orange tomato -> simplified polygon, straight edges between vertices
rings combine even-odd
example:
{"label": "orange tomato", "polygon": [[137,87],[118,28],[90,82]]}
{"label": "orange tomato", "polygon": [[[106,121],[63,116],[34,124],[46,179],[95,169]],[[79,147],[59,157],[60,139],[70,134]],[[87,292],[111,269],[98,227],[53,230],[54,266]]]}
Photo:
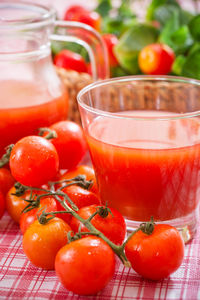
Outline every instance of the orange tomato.
{"label": "orange tomato", "polygon": [[168,74],[171,70],[175,57],[173,50],[168,46],[163,44],[156,43],[154,44],[150,44],[143,48],[139,54],[138,60],[139,66],[142,72],[146,74],[153,75],[164,75]]}
{"label": "orange tomato", "polygon": [[48,270],[54,269],[54,264],[56,255],[60,248],[67,244],[68,241],[67,234],[71,229],[68,224],[61,219],[55,217],[45,224],[40,224],[38,220],[37,220],[32,224],[30,226],[26,231],[23,237],[23,248],[24,252],[31,263],[38,267]]}
{"label": "orange tomato", "polygon": [[14,195],[13,195],[16,191],[15,187],[13,186],[8,192],[6,196],[6,208],[8,212],[8,213],[15,222],[19,223],[22,211],[28,204],[29,203],[22,199],[27,199],[27,201],[30,197],[30,192],[28,191],[24,193],[25,194],[19,197]]}

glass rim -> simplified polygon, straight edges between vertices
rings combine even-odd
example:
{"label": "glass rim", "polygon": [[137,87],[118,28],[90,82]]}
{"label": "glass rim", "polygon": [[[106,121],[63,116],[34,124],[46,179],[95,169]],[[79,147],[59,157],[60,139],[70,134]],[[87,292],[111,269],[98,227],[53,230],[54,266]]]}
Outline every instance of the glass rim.
{"label": "glass rim", "polygon": [[95,108],[91,106],[84,103],[83,98],[87,93],[97,88],[111,85],[111,84],[131,82],[144,81],[148,82],[153,81],[161,82],[164,81],[178,83],[186,83],[195,86],[195,85],[200,87],[200,80],[184,77],[175,76],[169,75],[131,75],[129,76],[119,77],[108,79],[97,81],[88,85],[79,91],[77,98],[78,105],[83,108],[87,111],[97,115],[106,117],[122,119],[143,120],[172,120],[190,118],[200,116],[200,110],[195,111],[191,112],[181,113],[175,113],[174,115],[164,114],[164,110],[162,116],[131,116],[126,114],[115,112],[111,112]]}
{"label": "glass rim", "polygon": [[39,14],[33,17],[30,16],[26,18],[14,18],[9,19],[1,17],[0,18],[0,31],[11,31],[26,30],[30,30],[44,26],[47,26],[53,23],[55,19],[56,13],[55,9],[53,7],[49,7],[42,4],[30,2],[25,1],[21,0],[17,2],[4,0],[0,2],[0,10],[5,8],[12,9],[25,9]]}

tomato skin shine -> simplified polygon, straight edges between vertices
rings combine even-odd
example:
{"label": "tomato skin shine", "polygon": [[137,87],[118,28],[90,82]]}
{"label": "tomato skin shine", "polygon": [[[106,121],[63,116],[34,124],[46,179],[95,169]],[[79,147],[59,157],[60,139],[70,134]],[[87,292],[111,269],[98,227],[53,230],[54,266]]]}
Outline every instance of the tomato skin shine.
{"label": "tomato skin shine", "polygon": [[110,247],[101,239],[93,236],[89,236],[70,243],[60,249],[56,256],[55,265],[56,274],[59,278],[64,286],[68,290],[80,295],[92,295],[97,293],[106,286],[109,281],[113,277],[115,269],[115,257],[114,253]]}
{"label": "tomato skin shine", "polygon": [[128,242],[125,247],[125,252],[127,257],[130,262],[133,269],[139,274],[145,278],[153,280],[159,280],[169,276],[169,275],[177,270],[180,266],[182,262],[184,255],[184,243],[182,238],[180,234],[177,229],[169,225],[163,224],[154,225],[154,230],[152,234],[148,235],[142,232],[141,230],[134,234]]}
{"label": "tomato skin shine", "polygon": [[35,187],[40,186],[55,178],[58,172],[59,164],[59,160],[57,152],[55,148],[51,142],[47,140],[42,137],[36,136],[27,136],[18,141],[14,146],[11,152],[10,161],[10,166],[11,172],[14,178],[22,184],[25,185]]}

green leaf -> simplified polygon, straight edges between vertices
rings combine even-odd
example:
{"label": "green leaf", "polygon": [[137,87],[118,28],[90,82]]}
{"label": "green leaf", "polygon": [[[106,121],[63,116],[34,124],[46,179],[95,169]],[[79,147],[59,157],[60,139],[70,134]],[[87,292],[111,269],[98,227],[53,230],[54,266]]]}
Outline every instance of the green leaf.
{"label": "green leaf", "polygon": [[124,33],[120,39],[118,44],[116,45],[114,50],[121,67],[132,74],[136,74],[139,72],[138,59],[138,55],[140,50],[145,46],[152,43],[156,42],[158,37],[158,32],[156,28],[152,26],[145,24],[135,24],[134,26]]}
{"label": "green leaf", "polygon": [[152,1],[148,7],[147,10],[146,19],[149,21],[151,21],[155,19],[155,13],[157,9],[158,8],[163,5],[167,4],[172,5],[178,7],[180,7],[178,3],[176,2],[178,1],[172,0],[152,0]]}
{"label": "green leaf", "polygon": [[118,9],[118,15],[122,17],[132,17],[134,15],[131,8],[130,4],[130,0],[124,0],[120,2],[122,3],[121,4]]}
{"label": "green leaf", "polygon": [[133,16],[129,18],[123,18],[120,16],[116,17],[110,17],[104,18],[103,26],[102,31],[107,33],[111,33],[114,34],[119,37],[126,31],[133,26],[136,22],[136,18],[137,17]]}
{"label": "green leaf", "polygon": [[123,77],[121,76],[131,75],[131,74],[119,66],[111,68],[111,76],[114,77]]}
{"label": "green leaf", "polygon": [[95,10],[97,12],[104,18],[104,17],[108,16],[109,13],[112,7],[111,2],[110,0],[100,0],[98,5]]}
{"label": "green leaf", "polygon": [[152,1],[148,7],[147,9],[146,18],[149,21],[154,20],[154,14],[156,9],[161,5],[166,3],[166,0],[152,0]]}
{"label": "green leaf", "polygon": [[181,10],[180,19],[181,17],[181,24],[184,25],[188,25],[190,21],[194,18],[194,15],[190,12],[185,10]]}
{"label": "green leaf", "polygon": [[181,27],[171,35],[171,41],[173,44],[174,49],[176,53],[184,53],[187,49],[193,45],[194,41],[187,26],[185,25]]}
{"label": "green leaf", "polygon": [[189,24],[189,29],[191,33],[191,34],[194,38],[195,40],[200,41],[200,15],[197,15],[193,18],[192,19]]}
{"label": "green leaf", "polygon": [[164,4],[164,5],[158,7],[155,11],[154,16],[155,20],[157,20],[162,26],[162,27],[172,18],[175,13],[177,17],[180,18],[180,11],[179,7],[172,5],[168,4]]}
{"label": "green leaf", "polygon": [[198,79],[200,79],[200,49],[196,49],[198,50],[194,51],[187,57],[185,62],[183,66],[181,75],[187,77]]}
{"label": "green leaf", "polygon": [[173,64],[172,68],[172,72],[176,75],[180,76],[182,73],[183,66],[186,60],[186,57],[182,55],[178,55],[180,56],[177,56]]}

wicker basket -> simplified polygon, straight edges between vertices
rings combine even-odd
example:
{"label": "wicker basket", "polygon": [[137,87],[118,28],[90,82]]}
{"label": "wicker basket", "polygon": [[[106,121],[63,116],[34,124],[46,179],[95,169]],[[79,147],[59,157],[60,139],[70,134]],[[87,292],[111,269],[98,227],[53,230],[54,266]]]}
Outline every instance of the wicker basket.
{"label": "wicker basket", "polygon": [[57,68],[57,73],[61,79],[64,84],[69,96],[69,110],[68,119],[73,121],[79,124],[81,124],[80,116],[78,108],[77,99],[77,95],[80,90],[84,87],[89,84],[93,81],[91,76],[89,74],[85,73],[79,73],[75,71],[70,70],[66,70],[62,68]]}
{"label": "wicker basket", "polygon": [[[102,89],[99,94],[100,102],[95,95],[94,98],[94,106],[97,108],[104,109],[111,112],[117,112],[121,110],[120,108],[122,104],[121,101],[123,101],[124,109],[128,111],[135,110],[156,110],[182,113],[200,110],[200,86],[192,85],[189,83],[180,84],[176,82],[171,82],[163,81],[157,82],[149,81],[147,82],[133,81],[128,85],[123,86],[116,84],[108,89]],[[93,82],[92,78],[89,74],[83,73],[78,73],[74,71],[67,71],[64,69],[56,69],[67,90],[69,95],[69,119],[78,123],[81,124],[77,101],[77,95],[80,90],[87,85]],[[99,102],[102,107],[99,107]],[[93,95],[92,91],[90,95]]]}

